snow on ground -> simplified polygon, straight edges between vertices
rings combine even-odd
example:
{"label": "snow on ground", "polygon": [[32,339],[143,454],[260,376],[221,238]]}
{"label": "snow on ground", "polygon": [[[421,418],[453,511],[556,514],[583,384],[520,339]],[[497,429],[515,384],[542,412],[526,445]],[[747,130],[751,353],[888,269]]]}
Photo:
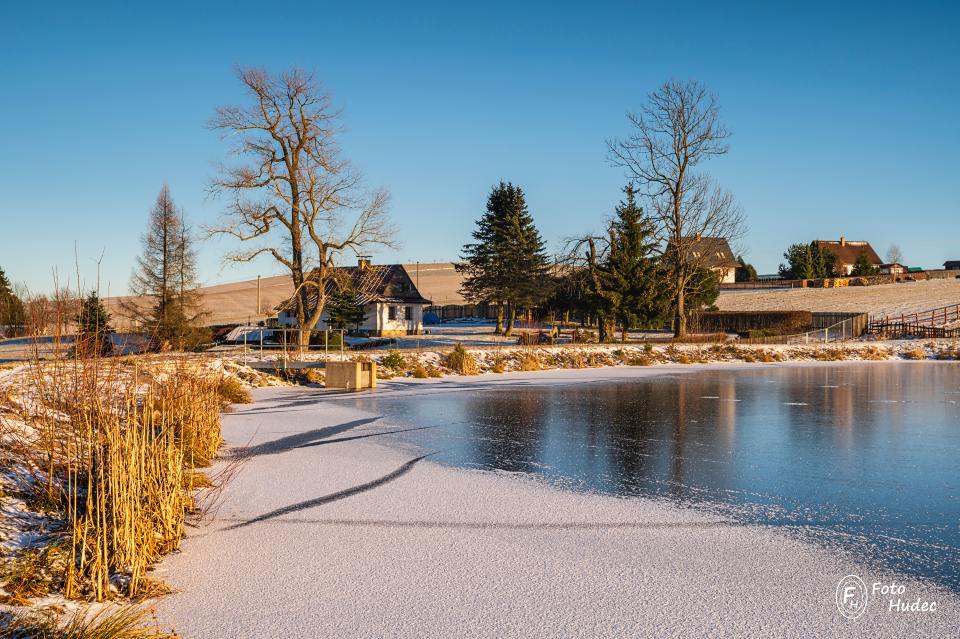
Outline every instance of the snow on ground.
{"label": "snow on ground", "polygon": [[[870,583],[895,577],[878,574],[845,558],[756,526],[745,526],[645,499],[608,497],[560,491],[522,476],[453,469],[431,463],[424,451],[406,449],[390,438],[391,423],[364,410],[363,395],[332,394],[301,388],[255,390],[258,403],[224,416],[224,432],[230,446],[249,447],[247,460],[229,487],[211,524],[190,534],[181,553],[167,558],[158,571],[179,593],[157,601],[160,622],[173,625],[184,637],[392,637],[857,636],[955,636],[960,603],[954,594],[900,578],[907,599],[936,600],[937,613],[887,613],[885,602],[873,600],[862,618],[850,621],[839,616],[834,597],[841,577],[854,572]],[[567,383],[703,369],[695,366],[652,368],[619,368],[384,383],[376,394],[410,397],[426,392],[476,393],[493,385],[516,383]]]}
{"label": "snow on ground", "polygon": [[960,279],[944,279],[860,287],[856,286],[837,288],[778,289],[736,290],[722,291],[716,303],[720,310],[729,311],[785,310],[808,310],[818,312],[866,312],[878,316],[913,313],[960,303]]}

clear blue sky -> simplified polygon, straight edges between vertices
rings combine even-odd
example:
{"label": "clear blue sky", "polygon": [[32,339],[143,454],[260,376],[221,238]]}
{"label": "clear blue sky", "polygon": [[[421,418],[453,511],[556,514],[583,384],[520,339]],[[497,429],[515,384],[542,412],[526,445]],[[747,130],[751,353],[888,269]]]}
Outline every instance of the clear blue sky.
{"label": "clear blue sky", "polygon": [[[710,170],[738,199],[750,221],[745,253],[761,272],[773,272],[787,244],[819,238],[869,239],[881,254],[895,241],[911,265],[931,266],[960,257],[960,12],[954,3],[798,3],[791,8],[766,2],[725,7],[718,3],[436,3],[285,2],[103,3],[5,2],[0,13],[0,264],[11,278],[39,291],[51,289],[51,269],[74,281],[74,244],[86,284],[96,281],[95,259],[103,252],[100,288],[114,295],[125,291],[148,211],[165,180],[195,226],[216,219],[224,203],[206,198],[205,184],[227,149],[205,126],[215,107],[244,97],[231,69],[238,64],[280,69],[295,65],[315,71],[345,111],[343,148],[374,185],[388,187],[403,249],[375,256],[380,261],[455,259],[492,187],[501,178],[521,185],[544,238],[555,248],[566,237],[598,228],[620,196],[623,174],[607,164],[604,139],[627,133],[625,110],[639,108],[648,92],[668,78],[698,79],[719,94],[724,119],[734,134],[729,155],[710,164]],[[278,272],[267,258],[253,266],[220,268],[225,242],[202,244],[202,277],[207,284]]]}

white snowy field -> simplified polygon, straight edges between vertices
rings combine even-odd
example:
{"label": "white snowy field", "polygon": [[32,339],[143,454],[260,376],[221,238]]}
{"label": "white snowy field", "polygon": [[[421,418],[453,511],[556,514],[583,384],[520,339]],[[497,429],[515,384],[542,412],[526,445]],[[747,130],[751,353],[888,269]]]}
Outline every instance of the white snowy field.
{"label": "white snowy field", "polygon": [[[520,637],[753,636],[818,637],[955,636],[960,607],[956,594],[857,565],[855,561],[757,526],[746,526],[646,499],[609,497],[562,491],[522,476],[444,468],[387,434],[396,427],[364,409],[364,394],[349,396],[304,388],[256,390],[256,402],[224,417],[224,435],[232,448],[248,447],[249,457],[224,494],[222,505],[208,526],[192,531],[179,554],[166,558],[157,571],[178,593],[158,600],[159,620],[174,626],[184,637]],[[714,366],[667,367],[572,370],[383,383],[377,394],[415,399],[424,392],[474,393],[521,380],[534,384],[565,383],[703,370]],[[890,613],[883,601],[871,601],[863,617],[852,621],[839,616],[835,602],[838,581],[847,574],[905,586],[904,598],[937,602],[937,612]]]}
{"label": "white snowy field", "polygon": [[722,291],[716,303],[720,310],[729,311],[790,310],[808,310],[816,312],[863,312],[878,316],[915,313],[960,303],[960,279],[944,279],[869,286],[857,286],[825,289],[821,288],[763,290],[736,290]]}

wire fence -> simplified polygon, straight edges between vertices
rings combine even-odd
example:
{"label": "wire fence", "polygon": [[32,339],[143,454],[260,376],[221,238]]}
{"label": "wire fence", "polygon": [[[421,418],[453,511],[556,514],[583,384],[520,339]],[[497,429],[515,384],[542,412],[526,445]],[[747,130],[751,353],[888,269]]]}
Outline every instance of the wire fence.
{"label": "wire fence", "polygon": [[826,327],[796,334],[750,338],[741,338],[738,343],[747,344],[823,344],[844,341],[859,337],[863,334],[866,314],[858,314]]}

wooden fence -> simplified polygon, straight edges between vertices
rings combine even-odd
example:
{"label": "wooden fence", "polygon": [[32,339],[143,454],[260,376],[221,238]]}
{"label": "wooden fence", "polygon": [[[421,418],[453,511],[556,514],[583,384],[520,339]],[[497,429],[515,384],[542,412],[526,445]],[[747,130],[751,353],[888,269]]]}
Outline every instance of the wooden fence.
{"label": "wooden fence", "polygon": [[878,318],[871,318],[868,328],[868,333],[880,335],[905,336],[928,338],[953,338],[960,337],[960,328],[948,328],[947,324],[960,321],[960,304],[956,304],[911,314],[894,315]]}

